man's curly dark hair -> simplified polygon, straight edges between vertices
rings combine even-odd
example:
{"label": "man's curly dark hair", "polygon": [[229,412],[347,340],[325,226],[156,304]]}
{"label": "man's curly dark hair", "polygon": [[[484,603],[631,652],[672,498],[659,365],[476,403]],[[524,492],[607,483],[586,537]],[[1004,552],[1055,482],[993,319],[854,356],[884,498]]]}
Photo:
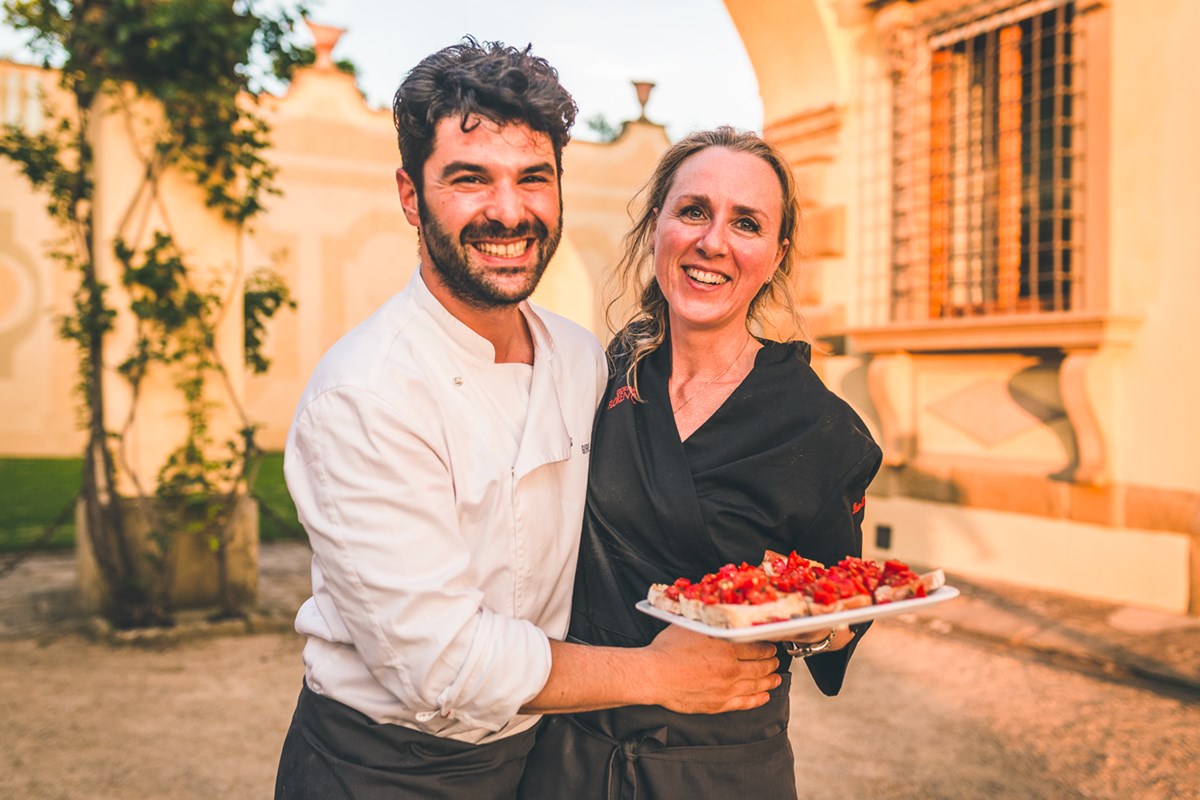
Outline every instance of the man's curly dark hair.
{"label": "man's curly dark hair", "polygon": [[394,96],[393,114],[403,166],[420,196],[423,189],[423,167],[433,149],[436,126],[443,118],[459,115],[463,132],[469,131],[483,119],[499,124],[523,124],[535,131],[547,134],[553,144],[557,166],[561,176],[561,153],[568,140],[578,110],[573,98],[559,82],[557,72],[545,59],[531,55],[531,44],[522,50],[497,42],[479,42],[469,35],[461,43],[447,47],[423,59],[406,77]]}

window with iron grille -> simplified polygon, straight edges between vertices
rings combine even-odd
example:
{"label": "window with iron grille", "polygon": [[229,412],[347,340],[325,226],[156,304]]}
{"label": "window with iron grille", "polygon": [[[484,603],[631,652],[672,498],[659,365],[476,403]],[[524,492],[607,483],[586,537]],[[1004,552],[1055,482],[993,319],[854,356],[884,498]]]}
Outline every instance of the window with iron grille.
{"label": "window with iron grille", "polygon": [[1080,31],[1076,23],[1075,3],[1067,0],[1030,0],[1020,3],[988,4],[991,14],[964,19],[962,13],[929,22],[919,31],[919,67],[895,79],[892,115],[893,134],[890,319],[894,322],[1076,310],[1084,277],[1082,257],[1082,112]]}

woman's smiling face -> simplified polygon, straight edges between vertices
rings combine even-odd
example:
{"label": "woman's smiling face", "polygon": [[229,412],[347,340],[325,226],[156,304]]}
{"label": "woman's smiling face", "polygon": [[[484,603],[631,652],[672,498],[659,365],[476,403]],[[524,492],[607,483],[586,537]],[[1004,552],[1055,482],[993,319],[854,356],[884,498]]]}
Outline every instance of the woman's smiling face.
{"label": "woman's smiling face", "polygon": [[655,275],[669,307],[672,329],[712,330],[734,325],[743,331],[751,302],[777,269],[790,243],[779,241],[783,200],[780,183],[771,166],[757,156],[711,146],[687,158],[679,165],[662,207],[657,212],[653,236]]}

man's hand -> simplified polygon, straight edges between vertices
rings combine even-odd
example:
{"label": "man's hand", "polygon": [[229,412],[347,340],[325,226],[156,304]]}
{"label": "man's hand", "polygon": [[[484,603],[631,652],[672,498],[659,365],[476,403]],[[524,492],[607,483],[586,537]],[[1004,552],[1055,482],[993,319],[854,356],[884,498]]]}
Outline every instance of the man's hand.
{"label": "man's hand", "polygon": [[670,624],[646,649],[646,655],[652,659],[653,669],[647,677],[654,681],[653,702],[675,712],[709,714],[755,708],[768,702],[768,691],[778,686],[782,679],[775,671],[779,665],[774,644],[764,642],[734,643],[694,633]]}
{"label": "man's hand", "polygon": [[570,713],[630,705],[660,705],[675,712],[711,714],[759,707],[768,701],[768,691],[780,685],[775,645],[766,642],[734,644],[670,625],[649,646],[632,648],[593,646],[551,640],[552,670],[543,689],[523,706],[522,713]]}

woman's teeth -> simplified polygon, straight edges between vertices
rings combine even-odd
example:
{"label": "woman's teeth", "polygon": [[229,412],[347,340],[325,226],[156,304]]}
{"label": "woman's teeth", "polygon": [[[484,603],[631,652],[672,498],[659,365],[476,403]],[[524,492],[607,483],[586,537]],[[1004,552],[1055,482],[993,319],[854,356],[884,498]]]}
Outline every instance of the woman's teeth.
{"label": "woman's teeth", "polygon": [[488,242],[475,242],[474,247],[485,255],[495,257],[508,258],[512,258],[520,256],[524,254],[528,247],[528,240],[518,240],[520,241],[505,244]]}
{"label": "woman's teeth", "polygon": [[729,278],[721,274],[693,268],[685,268],[685,272],[692,280],[709,285],[718,285],[727,282]]}

